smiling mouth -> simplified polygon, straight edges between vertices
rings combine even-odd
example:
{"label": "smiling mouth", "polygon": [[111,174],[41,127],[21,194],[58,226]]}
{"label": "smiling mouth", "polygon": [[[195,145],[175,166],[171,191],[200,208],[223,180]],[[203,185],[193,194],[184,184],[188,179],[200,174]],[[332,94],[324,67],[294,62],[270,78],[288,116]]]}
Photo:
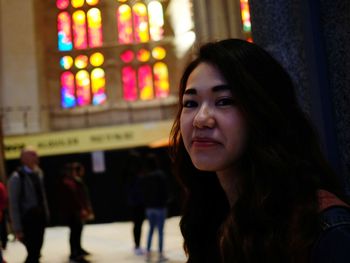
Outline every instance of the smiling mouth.
{"label": "smiling mouth", "polygon": [[208,138],[194,138],[192,141],[192,146],[198,148],[206,148],[216,146],[220,144],[218,141]]}

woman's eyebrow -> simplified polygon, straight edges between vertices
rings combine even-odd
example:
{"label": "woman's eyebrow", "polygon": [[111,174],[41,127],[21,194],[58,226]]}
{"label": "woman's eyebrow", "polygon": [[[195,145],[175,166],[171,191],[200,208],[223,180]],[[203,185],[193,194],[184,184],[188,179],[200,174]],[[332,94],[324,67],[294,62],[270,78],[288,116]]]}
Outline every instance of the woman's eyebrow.
{"label": "woman's eyebrow", "polygon": [[184,95],[196,95],[197,94],[197,90],[194,88],[189,88],[184,91]]}
{"label": "woman's eyebrow", "polygon": [[213,92],[228,91],[226,90],[230,91],[231,90],[229,85],[225,84],[221,85],[218,85],[213,87],[212,90]]}

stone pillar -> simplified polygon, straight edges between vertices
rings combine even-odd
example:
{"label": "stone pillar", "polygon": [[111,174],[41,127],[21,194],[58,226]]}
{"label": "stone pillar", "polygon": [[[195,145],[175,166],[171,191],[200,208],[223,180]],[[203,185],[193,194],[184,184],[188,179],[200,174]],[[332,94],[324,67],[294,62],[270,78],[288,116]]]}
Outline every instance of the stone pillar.
{"label": "stone pillar", "polygon": [[339,175],[349,195],[349,168],[350,158],[349,154],[350,144],[350,119],[349,96],[350,74],[345,64],[350,62],[350,56],[346,49],[350,44],[350,36],[347,32],[350,25],[350,19],[349,1],[335,0],[336,1],[296,0],[275,1],[271,0],[250,0],[250,5],[252,20],[252,31],[254,41],[271,52],[283,65],[290,73],[296,85],[297,94],[303,108],[311,117],[319,133],[324,151],[334,169]]}
{"label": "stone pillar", "polygon": [[199,44],[209,41],[211,41],[228,38],[244,38],[242,30],[242,23],[240,13],[240,6],[239,1],[225,0],[193,0],[193,7],[194,19],[196,35],[196,42]]}

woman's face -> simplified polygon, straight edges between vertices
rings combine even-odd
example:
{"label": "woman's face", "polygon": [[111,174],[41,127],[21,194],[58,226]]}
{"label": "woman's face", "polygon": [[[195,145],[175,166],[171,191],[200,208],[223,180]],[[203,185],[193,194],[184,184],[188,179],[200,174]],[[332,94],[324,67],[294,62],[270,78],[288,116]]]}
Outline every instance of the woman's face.
{"label": "woman's face", "polygon": [[217,69],[208,63],[200,63],[192,72],[189,76],[185,89],[183,97],[183,106],[180,118],[180,128],[185,147],[195,167],[200,170],[219,172],[235,169],[235,164],[242,154],[245,145],[246,135],[246,124],[241,111],[236,103],[234,95],[231,90],[226,81]]}

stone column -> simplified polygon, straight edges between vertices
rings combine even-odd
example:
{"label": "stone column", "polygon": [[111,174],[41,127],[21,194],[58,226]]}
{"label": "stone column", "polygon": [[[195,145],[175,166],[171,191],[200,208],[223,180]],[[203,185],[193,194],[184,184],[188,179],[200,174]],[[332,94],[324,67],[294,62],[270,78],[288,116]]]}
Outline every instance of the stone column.
{"label": "stone column", "polygon": [[212,41],[227,38],[244,38],[242,30],[242,26],[239,1],[225,0],[193,0],[194,24],[195,22],[196,40],[197,44],[201,44],[208,41]]}
{"label": "stone column", "polygon": [[350,33],[349,35],[350,19],[349,1],[335,0],[336,1],[296,0],[275,1],[271,0],[250,0],[250,5],[252,20],[252,31],[254,41],[268,50],[276,57],[290,73],[296,85],[297,94],[303,108],[311,117],[319,133],[324,151],[334,169],[339,175],[346,190],[349,188],[350,136],[349,130],[350,120],[349,96],[350,74],[346,66],[350,61],[349,52],[345,52],[350,45]]}

